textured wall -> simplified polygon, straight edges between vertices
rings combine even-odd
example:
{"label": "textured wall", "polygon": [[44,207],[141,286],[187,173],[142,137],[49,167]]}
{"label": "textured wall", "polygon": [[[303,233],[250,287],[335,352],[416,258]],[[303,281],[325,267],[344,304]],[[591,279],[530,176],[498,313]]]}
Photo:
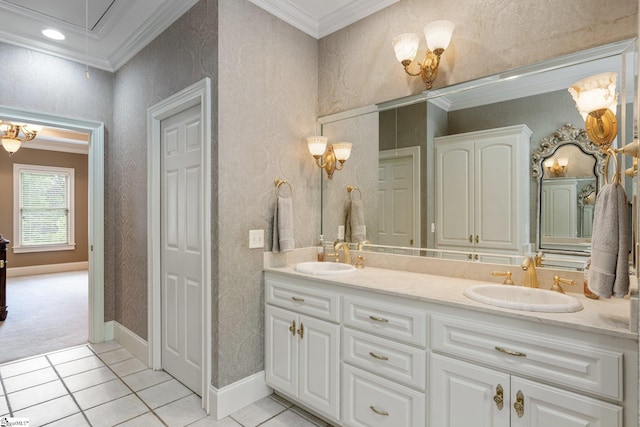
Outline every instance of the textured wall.
{"label": "textured wall", "polygon": [[218,345],[213,357],[219,361],[214,368],[214,385],[222,387],[263,369],[263,318],[262,249],[248,249],[249,229],[265,229],[266,250],[270,250],[273,209],[275,198],[273,180],[277,177],[289,180],[293,189],[295,247],[311,246],[317,238],[315,227],[319,201],[318,170],[307,150],[304,138],[314,133],[317,102],[317,41],[244,0],[219,0],[219,110],[219,185],[218,189],[219,211],[219,299],[217,303]]}
{"label": "textured wall", "polygon": [[0,203],[0,232],[6,238],[12,241],[10,249],[16,242],[13,227],[14,216],[13,203],[14,192],[13,169],[13,164],[22,164],[74,168],[74,232],[76,247],[72,250],[45,252],[23,253],[14,254],[11,249],[7,250],[7,261],[11,267],[18,267],[79,262],[86,262],[88,258],[88,156],[84,154],[58,152],[36,149],[22,148],[10,158],[4,149],[0,149],[0,183],[2,183],[2,190],[3,200],[7,203]]}
{"label": "textured wall", "polygon": [[[421,79],[407,76],[395,57],[391,43],[394,36],[406,32],[414,32],[422,35],[424,25],[436,19],[449,19],[456,25],[451,44],[443,56],[435,88],[469,80],[622,39],[636,37],[638,2],[634,0],[620,0],[603,3],[598,0],[539,0],[523,1],[501,0],[404,0],[320,40],[319,47],[319,112],[321,116],[418,93],[425,89]],[[426,48],[426,42],[422,40],[418,55],[420,59]]]}
{"label": "textured wall", "polygon": [[[112,143],[110,133],[113,125],[113,73],[91,69],[91,79],[85,79],[85,66],[69,61],[30,50],[6,44],[0,43],[0,103],[6,106],[50,114],[87,120],[99,121],[105,123],[105,167],[108,171],[110,165],[109,158]],[[112,255],[115,247],[114,240],[109,238],[113,230],[113,219],[111,205],[112,195],[110,179],[106,173],[105,181],[105,321],[114,320],[114,267]]]}
{"label": "textured wall", "polygon": [[[146,178],[147,108],[206,77],[210,77],[215,82],[217,65],[217,0],[202,0],[133,58],[116,73],[114,85],[114,121],[117,125],[112,132],[112,145],[108,153],[108,167],[107,172],[112,196],[109,201],[111,233],[105,237],[117,241],[117,249],[114,253],[115,319],[141,337],[147,339],[147,193]],[[217,105],[215,83],[212,89],[212,105]],[[217,163],[213,161],[212,168],[214,187]],[[217,114],[214,106],[213,123]],[[212,229],[215,238],[215,225]]]}

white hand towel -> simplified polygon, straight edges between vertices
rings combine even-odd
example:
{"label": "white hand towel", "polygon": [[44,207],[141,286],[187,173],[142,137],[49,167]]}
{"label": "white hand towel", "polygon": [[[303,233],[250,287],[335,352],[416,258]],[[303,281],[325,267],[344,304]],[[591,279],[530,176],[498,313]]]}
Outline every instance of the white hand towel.
{"label": "white hand towel", "polygon": [[350,209],[351,213],[349,217],[350,222],[351,234],[351,241],[358,243],[363,242],[366,238],[365,233],[364,212],[364,208],[362,200],[355,200],[351,202]]}
{"label": "white hand towel", "polygon": [[290,197],[284,198],[278,196],[275,204],[273,230],[273,245],[272,250],[274,253],[290,251],[294,249],[295,245],[293,231],[293,215],[292,200]]}
{"label": "white hand towel", "polygon": [[613,184],[607,184],[602,187],[597,197],[593,223],[591,266],[589,272],[589,289],[596,294],[604,298],[617,297],[623,297],[628,293],[629,287],[628,255],[629,249],[629,231],[626,195],[622,186]]}

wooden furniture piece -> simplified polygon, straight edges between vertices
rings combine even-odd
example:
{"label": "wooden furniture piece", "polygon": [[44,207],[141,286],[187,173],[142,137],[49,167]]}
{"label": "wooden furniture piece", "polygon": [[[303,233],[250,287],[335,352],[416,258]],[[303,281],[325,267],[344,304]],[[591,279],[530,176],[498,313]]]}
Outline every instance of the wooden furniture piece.
{"label": "wooden furniture piece", "polygon": [[11,242],[0,235],[0,321],[4,321],[6,319],[8,311],[7,312],[6,297],[6,257],[7,245]]}

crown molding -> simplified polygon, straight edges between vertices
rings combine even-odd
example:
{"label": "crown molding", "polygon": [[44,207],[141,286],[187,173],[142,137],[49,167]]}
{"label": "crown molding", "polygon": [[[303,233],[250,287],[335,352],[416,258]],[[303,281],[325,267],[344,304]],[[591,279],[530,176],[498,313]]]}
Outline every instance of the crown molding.
{"label": "crown molding", "polygon": [[317,19],[307,12],[299,7],[290,0],[249,0],[250,2],[307,34],[317,39],[319,38],[319,23]]}

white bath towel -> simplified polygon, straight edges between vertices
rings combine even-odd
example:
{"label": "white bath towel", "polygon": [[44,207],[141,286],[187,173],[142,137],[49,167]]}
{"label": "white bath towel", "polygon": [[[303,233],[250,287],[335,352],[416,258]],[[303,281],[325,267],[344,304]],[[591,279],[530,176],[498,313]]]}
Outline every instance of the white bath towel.
{"label": "white bath towel", "polygon": [[622,298],[629,292],[629,257],[630,233],[628,221],[627,200],[626,194],[622,185],[607,184],[602,187],[597,196],[593,222],[593,228],[591,258],[591,265],[589,270],[588,285],[590,290],[601,297],[608,298],[612,296]]}
{"label": "white bath towel", "polygon": [[290,251],[295,248],[293,229],[293,210],[291,197],[286,198],[278,196],[275,204],[273,228],[273,243],[272,250],[274,253]]}
{"label": "white bath towel", "polygon": [[349,200],[346,205],[345,228],[345,241],[359,243],[366,240],[366,236],[364,218],[364,206],[361,200]]}

